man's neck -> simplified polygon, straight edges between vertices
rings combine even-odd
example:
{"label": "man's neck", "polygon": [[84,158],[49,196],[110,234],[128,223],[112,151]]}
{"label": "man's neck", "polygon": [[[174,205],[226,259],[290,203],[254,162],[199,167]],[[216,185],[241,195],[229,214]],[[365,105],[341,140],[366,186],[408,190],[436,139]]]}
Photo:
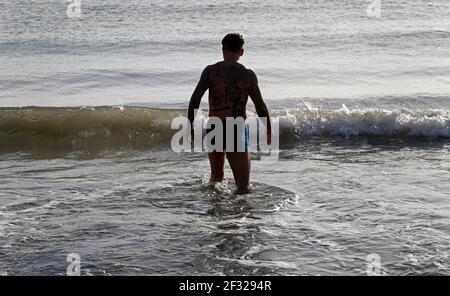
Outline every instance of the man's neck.
{"label": "man's neck", "polygon": [[224,59],[224,62],[228,64],[234,64],[238,63],[238,60],[236,60]]}

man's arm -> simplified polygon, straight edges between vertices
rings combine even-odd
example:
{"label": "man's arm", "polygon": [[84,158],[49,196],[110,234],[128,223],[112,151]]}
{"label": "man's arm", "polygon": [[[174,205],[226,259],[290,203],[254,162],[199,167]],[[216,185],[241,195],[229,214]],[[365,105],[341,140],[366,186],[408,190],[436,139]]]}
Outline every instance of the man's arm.
{"label": "man's arm", "polygon": [[208,79],[209,66],[207,66],[203,71],[201,75],[200,80],[192,95],[189,103],[188,114],[188,118],[191,124],[191,128],[193,129],[193,124],[195,117],[195,110],[199,108],[200,102],[202,97],[208,88],[209,86],[209,77]]}
{"label": "man's arm", "polygon": [[272,135],[270,115],[267,107],[262,97],[260,89],[259,89],[257,77],[255,73],[251,70],[249,70],[249,71],[251,78],[251,82],[249,90],[249,95],[255,106],[256,111],[259,117],[262,118],[266,118],[267,122],[267,127],[266,125],[267,133],[267,138],[268,144],[271,144],[271,135]]}

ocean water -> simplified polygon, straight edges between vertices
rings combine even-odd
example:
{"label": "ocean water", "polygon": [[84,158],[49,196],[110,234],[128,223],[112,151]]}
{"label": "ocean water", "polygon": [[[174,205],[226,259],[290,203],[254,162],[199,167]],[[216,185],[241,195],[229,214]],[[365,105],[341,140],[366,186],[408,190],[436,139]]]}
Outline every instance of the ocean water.
{"label": "ocean water", "polygon": [[[450,275],[450,74],[450,5],[447,0],[413,1],[381,0],[381,18],[367,16],[368,1],[227,1],[113,1],[81,0],[81,18],[67,17],[67,1],[25,1],[0,1],[0,275],[64,275],[67,267],[66,257],[70,252],[81,255],[81,275],[140,275],[144,274],[195,275],[366,275],[369,254],[380,255],[382,275]],[[171,119],[186,114],[187,103],[203,68],[221,59],[220,39],[229,31],[243,32],[246,42],[242,63],[256,71],[264,98],[280,124],[280,151],[277,159],[267,163],[256,153],[252,165],[253,194],[233,196],[234,184],[228,164],[224,184],[208,185],[209,169],[206,153],[176,153],[171,150]]]}

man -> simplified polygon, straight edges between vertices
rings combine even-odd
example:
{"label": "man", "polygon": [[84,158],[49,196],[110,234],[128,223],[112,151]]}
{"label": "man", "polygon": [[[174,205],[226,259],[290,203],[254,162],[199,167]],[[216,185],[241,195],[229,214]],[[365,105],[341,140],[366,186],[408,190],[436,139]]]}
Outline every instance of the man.
{"label": "man", "polygon": [[[221,119],[223,123],[221,128],[226,129],[226,118],[246,118],[246,106],[249,95],[252,100],[258,116],[266,119],[267,125],[267,143],[271,145],[271,127],[269,113],[261,95],[256,75],[252,70],[247,69],[241,64],[237,62],[244,53],[244,40],[241,34],[237,33],[230,33],[225,36],[222,41],[223,61],[207,66],[203,71],[199,82],[190,100],[188,112],[188,117],[191,123],[191,138],[194,139],[193,125],[195,114],[195,110],[199,108],[201,99],[206,90],[209,89],[209,117],[216,117]],[[245,194],[250,192],[250,153],[247,148],[243,152],[237,151],[236,146],[230,152],[227,147],[226,151],[219,149],[209,152],[209,158],[211,170],[211,182],[222,182],[224,175],[224,168],[225,154],[231,167],[237,188],[237,194]],[[235,134],[234,138],[235,140],[240,136]],[[224,142],[227,140],[224,135]],[[223,135],[227,133],[223,131]]]}

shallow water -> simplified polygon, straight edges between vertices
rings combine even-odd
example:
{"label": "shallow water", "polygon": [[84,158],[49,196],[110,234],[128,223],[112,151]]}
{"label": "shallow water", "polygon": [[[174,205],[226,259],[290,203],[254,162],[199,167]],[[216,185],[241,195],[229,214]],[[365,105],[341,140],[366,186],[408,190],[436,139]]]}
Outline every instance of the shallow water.
{"label": "shallow water", "polygon": [[[205,154],[178,155],[168,151],[109,151],[95,156],[83,153],[76,153],[50,159],[41,155],[3,155],[0,172],[2,201],[0,227],[1,244],[0,251],[1,272],[9,274],[65,274],[67,253],[77,253],[81,256],[82,274],[259,274],[311,274],[315,275],[366,274],[367,254],[377,253],[381,256],[383,274],[449,274],[450,208],[448,204],[450,168],[448,142],[432,143],[372,143],[366,140],[352,141],[341,139],[311,141],[282,150],[279,161],[270,165],[257,161],[253,162],[254,193],[240,197],[232,196],[233,180],[215,190],[207,185],[208,165]],[[227,178],[232,175],[227,166]]]}

